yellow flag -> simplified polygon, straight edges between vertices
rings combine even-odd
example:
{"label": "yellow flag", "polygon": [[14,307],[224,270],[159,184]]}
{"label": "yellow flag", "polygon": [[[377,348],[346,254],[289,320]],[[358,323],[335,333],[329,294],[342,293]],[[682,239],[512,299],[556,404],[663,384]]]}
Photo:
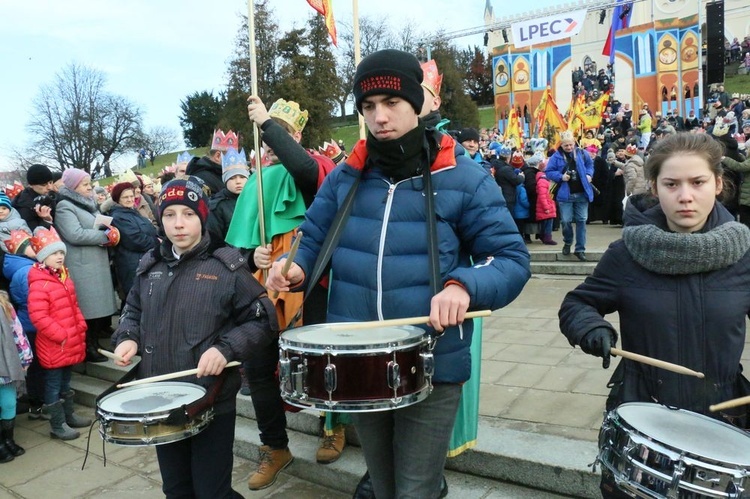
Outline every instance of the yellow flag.
{"label": "yellow flag", "polygon": [[512,107],[509,114],[508,119],[506,134],[506,141],[512,141],[515,147],[519,149],[522,148],[522,135],[520,121],[518,116],[514,107]]}
{"label": "yellow flag", "polygon": [[568,124],[560,112],[551,94],[551,90],[548,86],[542,99],[544,106],[543,110],[537,109],[537,122],[539,129],[539,136],[547,139],[549,143],[550,147],[555,147],[559,142],[559,134],[568,128]]}

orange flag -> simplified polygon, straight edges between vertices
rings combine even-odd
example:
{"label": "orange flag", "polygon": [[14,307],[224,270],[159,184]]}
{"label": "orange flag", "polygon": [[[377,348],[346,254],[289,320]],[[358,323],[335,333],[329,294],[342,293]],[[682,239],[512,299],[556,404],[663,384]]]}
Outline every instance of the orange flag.
{"label": "orange flag", "polygon": [[331,0],[307,0],[307,3],[320,14],[324,16],[327,29],[332,40],[333,45],[337,47],[337,36],[335,22],[333,15]]}

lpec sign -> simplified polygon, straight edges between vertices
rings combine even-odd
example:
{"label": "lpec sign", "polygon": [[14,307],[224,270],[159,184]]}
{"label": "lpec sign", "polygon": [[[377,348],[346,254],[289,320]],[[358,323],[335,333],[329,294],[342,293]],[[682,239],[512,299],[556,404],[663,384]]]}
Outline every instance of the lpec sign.
{"label": "lpec sign", "polygon": [[535,45],[570,37],[579,33],[583,25],[587,11],[587,9],[520,22],[512,24],[513,44],[516,47],[523,47],[531,45]]}

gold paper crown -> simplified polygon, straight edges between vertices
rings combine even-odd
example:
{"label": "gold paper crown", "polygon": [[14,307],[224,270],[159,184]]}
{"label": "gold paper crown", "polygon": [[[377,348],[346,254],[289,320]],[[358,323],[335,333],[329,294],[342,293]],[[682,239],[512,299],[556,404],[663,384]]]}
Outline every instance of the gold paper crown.
{"label": "gold paper crown", "polygon": [[422,64],[421,65],[423,72],[423,80],[421,85],[429,91],[435,97],[439,96],[443,77],[443,75],[439,74],[437,66],[435,61],[432,59]]}
{"label": "gold paper crown", "polygon": [[279,119],[290,126],[295,132],[302,132],[308,120],[308,113],[306,110],[302,111],[297,103],[292,101],[286,101],[283,99],[278,99],[271,107],[269,111],[269,115]]}
{"label": "gold paper crown", "polygon": [[210,149],[214,150],[218,150],[223,152],[227,151],[230,147],[236,149],[238,148],[238,137],[236,133],[231,130],[225,134],[222,130],[216,129],[214,132]]}

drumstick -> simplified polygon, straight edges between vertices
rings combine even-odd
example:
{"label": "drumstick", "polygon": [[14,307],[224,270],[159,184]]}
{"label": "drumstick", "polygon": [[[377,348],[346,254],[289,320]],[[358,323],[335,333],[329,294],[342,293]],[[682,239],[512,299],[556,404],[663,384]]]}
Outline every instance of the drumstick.
{"label": "drumstick", "polygon": [[[406,318],[394,319],[379,321],[370,321],[354,323],[350,323],[334,324],[330,326],[330,330],[334,331],[366,329],[370,328],[381,327],[426,324],[429,320],[429,316],[422,316]],[[480,310],[482,311],[467,312],[464,317],[467,319],[490,316],[492,312],[491,310]]]}
{"label": "drumstick", "polygon": [[694,376],[702,379],[705,377],[703,373],[695,371],[680,365],[671,363],[646,356],[615,348],[610,349],[611,354],[660,368],[673,372],[686,375]]}
{"label": "drumstick", "polygon": [[[140,379],[125,383],[119,384],[118,383],[117,388],[121,388],[138,385],[168,380],[197,374],[197,368],[192,369],[186,370]],[[226,364],[225,368],[232,367],[240,365],[241,362],[233,361]]]}
{"label": "drumstick", "polygon": [[725,409],[736,407],[738,406],[750,404],[750,396],[747,396],[733,399],[713,405],[708,406],[711,412],[716,412]]}
{"label": "drumstick", "polygon": [[104,356],[117,361],[124,362],[124,358],[121,357],[121,356],[109,351],[99,348],[98,347],[97,351]]}
{"label": "drumstick", "polygon": [[[299,231],[293,242],[289,253],[282,269],[281,274],[285,279],[290,268],[299,246],[300,241],[302,237],[303,233]],[[272,299],[276,299],[279,293],[277,291],[273,291],[271,297]]]}

